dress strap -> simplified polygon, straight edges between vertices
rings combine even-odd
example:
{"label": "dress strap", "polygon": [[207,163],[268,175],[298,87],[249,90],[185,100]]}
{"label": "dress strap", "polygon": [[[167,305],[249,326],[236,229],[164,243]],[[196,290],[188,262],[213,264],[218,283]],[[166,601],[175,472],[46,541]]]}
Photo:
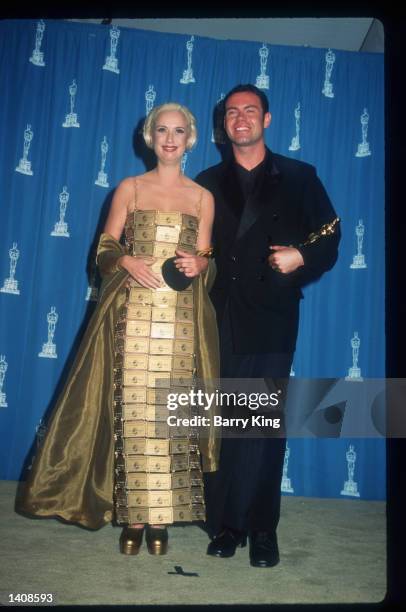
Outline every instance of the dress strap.
{"label": "dress strap", "polygon": [[197,205],[197,216],[200,223],[201,215],[201,206],[203,194],[203,189],[201,189],[200,197],[198,202]]}
{"label": "dress strap", "polygon": [[[136,225],[135,216],[136,218],[136,213],[138,209],[137,207],[138,189],[136,178],[134,178],[134,204],[132,212],[133,225],[134,229]],[[135,247],[135,245],[133,245],[133,250]]]}
{"label": "dress strap", "polygon": [[138,196],[138,187],[137,180],[134,176],[134,206],[133,210],[134,212],[138,210],[137,204]]}

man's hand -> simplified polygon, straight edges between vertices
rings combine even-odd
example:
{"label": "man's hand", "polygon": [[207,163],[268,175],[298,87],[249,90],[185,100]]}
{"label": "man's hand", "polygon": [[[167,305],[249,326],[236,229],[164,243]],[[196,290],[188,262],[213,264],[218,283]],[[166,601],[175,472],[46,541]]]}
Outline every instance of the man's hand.
{"label": "man's hand", "polygon": [[303,258],[300,252],[296,248],[277,245],[268,247],[274,252],[268,257],[268,263],[274,270],[284,274],[291,273],[304,264]]}

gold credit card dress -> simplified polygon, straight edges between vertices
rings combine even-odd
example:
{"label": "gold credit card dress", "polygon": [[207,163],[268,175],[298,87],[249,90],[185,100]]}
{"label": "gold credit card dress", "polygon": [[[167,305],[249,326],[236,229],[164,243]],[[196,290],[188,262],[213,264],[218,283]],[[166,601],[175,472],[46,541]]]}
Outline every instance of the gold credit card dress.
{"label": "gold credit card dress", "polygon": [[[146,523],[155,524],[168,524],[179,521],[205,520],[205,514],[202,473],[197,430],[187,425],[169,425],[166,419],[170,416],[187,419],[196,414],[193,406],[183,406],[173,411],[167,409],[167,393],[186,393],[192,388],[196,371],[193,311],[193,285],[182,291],[172,290],[162,279],[163,286],[158,289],[146,289],[134,280],[126,290],[126,301],[121,309],[115,331],[114,400],[115,475],[114,500],[116,521],[120,524]],[[198,225],[197,217],[183,213],[136,209],[127,216],[125,228],[126,250],[136,256],[150,256],[157,259],[150,269],[160,275],[163,262],[174,255],[177,248],[195,253]]]}

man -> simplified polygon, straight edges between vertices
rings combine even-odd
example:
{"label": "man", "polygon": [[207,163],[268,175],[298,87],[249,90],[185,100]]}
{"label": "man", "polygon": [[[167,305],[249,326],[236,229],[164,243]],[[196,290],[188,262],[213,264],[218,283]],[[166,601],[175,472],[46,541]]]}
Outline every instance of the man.
{"label": "man", "polygon": [[[220,334],[221,374],[222,378],[258,378],[287,379],[290,373],[297,337],[302,286],[317,279],[336,262],[339,233],[335,212],[313,166],[271,152],[264,143],[264,131],[272,123],[267,96],[253,85],[237,85],[224,98],[224,127],[232,148],[231,158],[199,174],[196,181],[211,191],[215,198],[215,215],[213,238],[217,276],[210,295],[216,311]],[[282,437],[223,438],[219,471],[206,477],[208,526],[213,537],[206,553],[219,557],[232,557],[238,545],[244,546],[248,533],[250,540],[250,564],[256,567],[271,567],[280,562],[276,532],[280,513],[280,490],[286,439]],[[309,235],[318,232],[318,239],[308,241]]]}

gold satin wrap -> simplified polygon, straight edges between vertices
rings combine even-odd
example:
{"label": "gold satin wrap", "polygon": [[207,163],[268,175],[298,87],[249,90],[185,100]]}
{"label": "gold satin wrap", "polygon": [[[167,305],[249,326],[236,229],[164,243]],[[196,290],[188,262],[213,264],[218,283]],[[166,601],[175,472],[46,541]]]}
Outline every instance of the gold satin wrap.
{"label": "gold satin wrap", "polygon": [[[119,310],[124,304],[126,297],[125,291],[120,291],[128,277],[128,272],[116,266],[118,258],[126,254],[125,248],[109,234],[102,234],[98,245],[97,262],[102,278],[99,300],[82,340],[65,385],[50,418],[46,436],[37,454],[21,498],[15,507],[19,511],[38,516],[57,517],[97,530],[113,519],[114,457],[113,418],[113,385],[114,331]],[[211,382],[219,376],[219,353],[217,329],[214,309],[207,295],[215,276],[215,263],[209,260],[209,266],[205,274],[199,276],[193,280],[197,376],[207,381],[206,390],[210,392]],[[203,461],[203,470],[207,472],[215,471],[218,467],[220,441],[212,427],[199,442]]]}

